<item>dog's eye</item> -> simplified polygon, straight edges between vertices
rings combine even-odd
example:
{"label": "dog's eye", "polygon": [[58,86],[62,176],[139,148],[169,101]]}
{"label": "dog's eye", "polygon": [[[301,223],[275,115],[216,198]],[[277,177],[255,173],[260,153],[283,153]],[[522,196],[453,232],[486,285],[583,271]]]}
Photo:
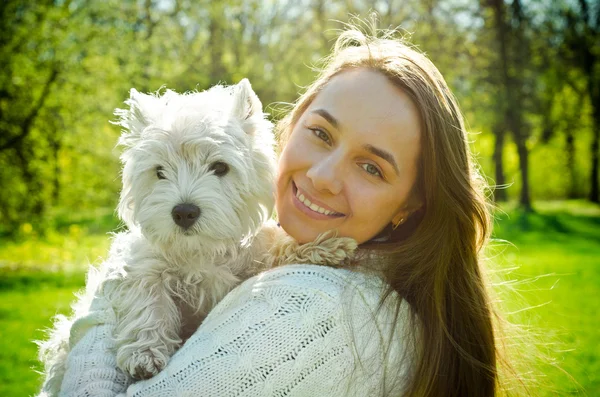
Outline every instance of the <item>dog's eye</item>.
{"label": "dog's eye", "polygon": [[226,163],[222,162],[215,162],[210,166],[210,170],[214,171],[215,176],[223,176],[227,174],[229,170],[229,167]]}
{"label": "dog's eye", "polygon": [[156,169],[156,175],[158,179],[166,179],[166,178],[163,171],[164,171],[164,168],[161,166],[157,166]]}

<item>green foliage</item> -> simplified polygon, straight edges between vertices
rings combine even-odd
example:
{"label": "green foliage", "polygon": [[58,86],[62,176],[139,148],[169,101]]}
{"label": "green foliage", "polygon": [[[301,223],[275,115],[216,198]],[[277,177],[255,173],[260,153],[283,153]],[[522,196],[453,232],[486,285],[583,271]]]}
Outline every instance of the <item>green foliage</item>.
{"label": "green foliage", "polygon": [[10,188],[0,190],[0,234],[17,235],[24,222],[43,234],[49,210],[57,206],[84,209],[115,205],[119,190],[118,155],[114,148],[120,131],[108,123],[114,108],[121,106],[130,87],[151,93],[165,86],[181,91],[204,89],[219,82],[234,83],[249,76],[265,105],[277,101],[294,101],[298,84],[306,84],[314,74],[299,60],[324,54],[323,49],[304,36],[311,33],[308,17],[299,25],[291,24],[285,4],[273,5],[261,1],[195,2],[82,2],[74,1],[41,3],[12,0],[3,3],[1,11],[5,15],[0,46],[1,69],[0,76],[0,183]]}
{"label": "green foliage", "polygon": [[[381,27],[397,27],[436,63],[461,103],[474,139],[473,144],[486,175],[492,180],[499,165],[492,160],[498,131],[507,131],[506,106],[514,101],[503,91],[501,65],[492,9],[487,5],[452,0],[384,2],[358,0],[326,2],[322,0],[306,2],[249,0],[195,1],[115,1],[92,2],[77,0],[44,2],[40,1],[6,0],[0,7],[2,26],[0,36],[0,185],[0,234],[17,236],[28,223],[38,235],[51,229],[52,210],[60,206],[90,211],[98,207],[115,207],[119,191],[118,128],[109,124],[114,109],[122,106],[131,87],[151,93],[165,86],[180,91],[201,90],[217,83],[234,83],[248,76],[268,112],[280,118],[281,103],[291,103],[315,75],[314,64],[331,50],[332,40],[352,13],[365,19],[371,10],[378,12]],[[520,4],[520,23],[513,26],[510,47],[514,49],[508,71],[518,89],[523,105],[520,109],[529,156],[531,191],[533,199],[585,197],[590,190],[591,142],[597,127],[592,123],[594,109],[586,93],[586,76],[577,65],[579,47],[574,44],[583,27],[576,8],[567,2],[556,7],[543,3],[513,1],[506,3],[506,7]],[[517,198],[522,186],[515,139],[507,139],[503,162],[508,199]],[[520,41],[528,43],[527,61],[518,57]],[[568,30],[567,17],[574,21],[574,31]]]}

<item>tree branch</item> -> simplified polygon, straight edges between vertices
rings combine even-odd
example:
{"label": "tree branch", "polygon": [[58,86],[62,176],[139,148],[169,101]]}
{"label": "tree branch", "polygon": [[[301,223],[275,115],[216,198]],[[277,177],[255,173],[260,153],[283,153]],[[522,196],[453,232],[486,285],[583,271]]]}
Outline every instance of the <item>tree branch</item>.
{"label": "tree branch", "polygon": [[42,92],[28,114],[20,124],[20,132],[16,135],[0,145],[0,152],[15,147],[27,137],[31,131],[31,127],[39,113],[51,91],[51,87],[58,77],[59,73],[58,66],[55,64],[51,70],[50,74],[43,88]]}

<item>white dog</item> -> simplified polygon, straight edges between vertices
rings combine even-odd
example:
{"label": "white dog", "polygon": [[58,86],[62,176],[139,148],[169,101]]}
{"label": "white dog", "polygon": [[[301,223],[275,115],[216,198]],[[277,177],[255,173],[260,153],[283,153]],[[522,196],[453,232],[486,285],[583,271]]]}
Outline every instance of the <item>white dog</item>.
{"label": "white dog", "polygon": [[129,230],[116,235],[107,261],[103,263],[99,272],[91,272],[88,278],[88,293],[74,306],[75,312],[72,318],[59,317],[48,341],[41,343],[40,357],[45,364],[46,378],[41,395],[55,395],[59,391],[69,350],[69,332],[73,322],[86,316],[91,298],[100,288],[117,315],[117,325],[113,335],[116,343],[117,365],[132,378],[147,378],[159,372],[179,346],[195,331],[210,309],[239,282],[270,266],[283,263],[337,264],[349,257],[356,247],[355,240],[323,236],[313,243],[300,246],[272,222],[267,222],[273,207],[273,186],[275,178],[274,144],[270,124],[264,117],[261,104],[246,78],[235,86],[216,86],[206,91],[181,95],[169,90],[160,96],[142,94],[132,89],[128,110],[116,110],[124,130],[119,143],[125,147],[123,155],[123,186],[118,211]]}
{"label": "white dog", "polygon": [[126,129],[120,143],[127,148],[123,154],[123,189],[119,206],[119,214],[129,227],[125,252],[119,254],[118,270],[109,275],[118,281],[108,286],[119,319],[116,332],[118,366],[133,377],[144,378],[154,375],[162,368],[190,331],[194,330],[212,307],[243,278],[255,272],[257,253],[265,252],[265,245],[254,236],[267,220],[273,207],[273,183],[275,176],[273,141],[270,124],[263,116],[261,104],[246,79],[234,87],[216,86],[205,92],[182,95],[169,91],[159,98],[132,91],[129,110],[117,112],[121,117],[120,124]]}

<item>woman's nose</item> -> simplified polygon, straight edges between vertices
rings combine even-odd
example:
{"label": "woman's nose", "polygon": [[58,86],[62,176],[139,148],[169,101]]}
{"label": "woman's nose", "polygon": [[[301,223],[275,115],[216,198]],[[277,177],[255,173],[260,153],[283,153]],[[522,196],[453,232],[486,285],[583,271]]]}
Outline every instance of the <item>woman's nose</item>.
{"label": "woman's nose", "polygon": [[334,195],[338,194],[342,191],[343,185],[343,171],[341,161],[334,153],[329,153],[328,156],[318,159],[318,161],[313,162],[307,173],[307,177],[311,180],[315,189],[320,192],[328,192]]}

